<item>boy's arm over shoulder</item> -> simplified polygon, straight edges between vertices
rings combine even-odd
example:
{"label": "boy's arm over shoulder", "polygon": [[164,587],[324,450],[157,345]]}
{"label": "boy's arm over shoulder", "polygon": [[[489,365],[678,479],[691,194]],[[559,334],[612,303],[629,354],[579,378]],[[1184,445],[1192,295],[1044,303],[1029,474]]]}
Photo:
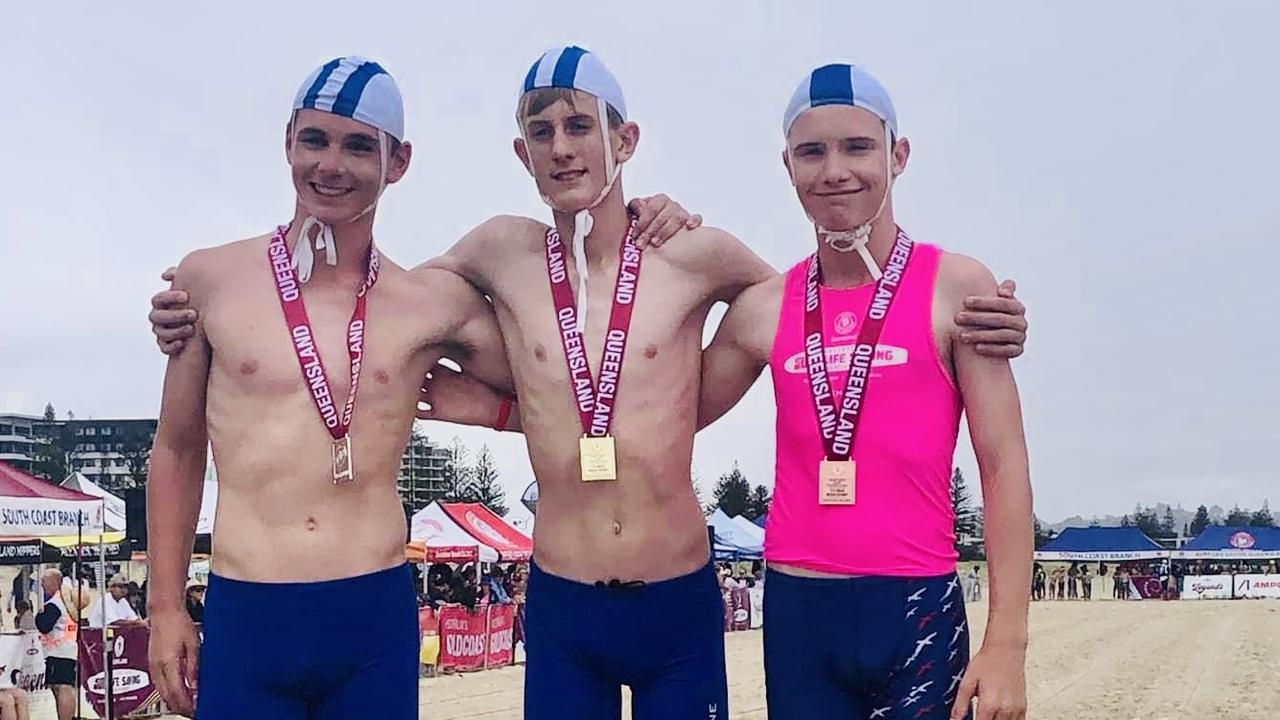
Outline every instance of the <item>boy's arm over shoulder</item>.
{"label": "boy's arm over shoulder", "polygon": [[747,288],[777,276],[777,271],[732,234],[717,227],[703,226],[692,230],[682,230],[658,251],[675,265],[695,276],[705,283],[712,300],[730,302]]}
{"label": "boy's arm over shoulder", "polygon": [[514,384],[493,305],[480,291],[463,277],[453,271],[433,266],[419,266],[410,273],[423,297],[422,302],[441,308],[446,315],[443,332],[436,340],[445,347],[445,355],[459,364],[464,371],[494,389],[503,392],[512,392]]}
{"label": "boy's arm over shoulder", "polygon": [[[973,660],[958,693],[953,716],[959,714],[975,694],[981,713],[988,708],[1017,717],[1025,708],[1025,652],[1027,640],[1028,588],[1032,579],[1032,501],[1028,458],[1019,396],[1008,359],[981,355],[972,344],[960,341],[958,328],[951,322],[950,333],[957,383],[961,394],[983,486],[987,555],[990,564],[988,622],[982,648]],[[965,297],[995,295],[996,279],[982,263],[962,255],[944,254],[939,267],[939,292],[952,311],[963,305]]]}
{"label": "boy's arm over shoulder", "polygon": [[442,255],[425,262],[414,269],[431,268],[447,270],[458,275],[487,294],[492,294],[493,264],[501,259],[504,253],[521,248],[533,238],[541,240],[549,226],[530,218],[508,215],[499,215],[485,221],[468,232]]}
{"label": "boy's arm over shoulder", "polygon": [[776,275],[745,289],[732,301],[710,344],[702,353],[698,424],[699,430],[715,421],[735,405],[756,380],[768,362],[773,343],[785,280],[784,276]]}

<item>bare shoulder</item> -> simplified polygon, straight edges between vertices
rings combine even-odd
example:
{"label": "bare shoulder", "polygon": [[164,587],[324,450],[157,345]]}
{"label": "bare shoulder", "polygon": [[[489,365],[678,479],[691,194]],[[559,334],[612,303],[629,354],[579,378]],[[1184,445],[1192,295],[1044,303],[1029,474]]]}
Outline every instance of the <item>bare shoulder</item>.
{"label": "bare shoulder", "polygon": [[997,285],[994,275],[986,265],[974,258],[961,254],[944,251],[940,257],[938,273],[939,290],[944,291],[948,297],[958,297],[962,303],[964,297],[972,295],[995,295]]}
{"label": "bare shoulder", "polygon": [[[967,298],[973,296],[994,296],[996,292],[996,282],[993,274],[983,263],[969,256],[944,251],[940,258],[934,293],[933,321],[934,325],[934,342],[949,363],[956,346],[956,339],[963,329],[955,323],[955,314],[963,309]],[[970,347],[960,343],[959,347]]]}
{"label": "bare shoulder", "polygon": [[264,264],[267,236],[263,235],[207,248],[201,248],[188,253],[177,266],[173,287],[186,290],[197,297],[207,294],[223,282],[239,276],[250,259],[261,254]]}
{"label": "bare shoulder", "polygon": [[701,226],[692,230],[682,229],[664,243],[661,248],[645,251],[658,255],[677,267],[693,272],[703,272],[710,266],[730,261],[736,256],[744,256],[752,252],[744,244],[729,232],[713,226]]}
{"label": "bare shoulder", "polygon": [[529,245],[540,249],[549,226],[532,218],[512,215],[499,215],[488,219],[470,231],[455,245],[456,249],[471,257],[483,257],[495,251],[504,250],[508,251]]}
{"label": "bare shoulder", "polygon": [[405,277],[415,297],[423,301],[437,304],[466,302],[474,298],[479,299],[483,298],[480,292],[459,274],[446,268],[431,266],[419,266],[406,273]]}
{"label": "bare shoulder", "polygon": [[431,268],[448,270],[461,276],[471,283],[489,291],[493,289],[498,268],[494,264],[501,258],[510,258],[513,253],[542,251],[548,226],[531,218],[508,215],[499,215],[489,219],[469,231],[442,255],[418,266],[418,268]]}

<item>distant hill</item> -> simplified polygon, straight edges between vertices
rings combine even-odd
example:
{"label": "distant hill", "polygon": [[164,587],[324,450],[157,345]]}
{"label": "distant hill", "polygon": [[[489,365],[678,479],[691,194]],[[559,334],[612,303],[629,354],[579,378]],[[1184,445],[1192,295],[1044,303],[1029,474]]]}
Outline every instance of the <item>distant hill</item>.
{"label": "distant hill", "polygon": [[[1052,530],[1057,533],[1068,527],[1087,527],[1093,525],[1105,527],[1117,527],[1121,525],[1123,516],[1106,515],[1088,517],[1074,516],[1063,520],[1057,523],[1046,525],[1042,520],[1042,527]],[[1195,517],[1196,508],[1186,509],[1180,506],[1172,507],[1175,529],[1180,533],[1184,526],[1189,526]],[[1218,505],[1208,507],[1210,521],[1216,523],[1222,523],[1229,512]],[[1162,520],[1166,511],[1170,506],[1164,503],[1156,503],[1155,508],[1155,515]],[[1133,512],[1128,513],[1132,523]]]}

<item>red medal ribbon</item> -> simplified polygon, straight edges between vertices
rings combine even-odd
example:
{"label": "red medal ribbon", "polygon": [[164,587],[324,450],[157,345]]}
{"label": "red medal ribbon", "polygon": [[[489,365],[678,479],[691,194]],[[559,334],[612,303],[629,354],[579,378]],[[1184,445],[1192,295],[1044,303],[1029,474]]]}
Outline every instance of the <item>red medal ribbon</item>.
{"label": "red medal ribbon", "polygon": [[865,404],[871,368],[879,338],[912,254],[913,241],[899,228],[896,240],[881,278],[877,283],[852,353],[847,381],[840,408],[837,413],[826,367],[826,357],[819,286],[821,273],[816,252],[810,259],[806,277],[804,326],[806,364],[819,427],[824,441],[825,459],[845,462],[850,459],[862,409]]}
{"label": "red medal ribbon", "polygon": [[612,308],[601,361],[599,383],[594,382],[585,352],[583,334],[578,328],[578,315],[565,261],[564,247],[555,228],[549,229],[546,235],[546,253],[549,281],[567,364],[584,435],[591,437],[603,437],[609,434],[615,410],[615,403],[637,289],[641,263],[641,253],[633,242],[635,221],[633,217],[620,248],[620,265],[614,291]]}
{"label": "red medal ribbon", "polygon": [[[371,242],[369,249],[367,277],[356,295],[355,307],[347,328],[347,342],[350,360],[350,391],[340,415],[337,409],[317,346],[301,292],[301,287],[292,268],[290,252],[285,240],[289,227],[281,226],[268,243],[268,258],[292,342],[304,380],[308,386],[323,423],[335,441],[339,441],[349,435],[362,364],[368,291],[376,284],[379,272],[379,255]],[[299,242],[307,242],[307,238],[299,238]]]}

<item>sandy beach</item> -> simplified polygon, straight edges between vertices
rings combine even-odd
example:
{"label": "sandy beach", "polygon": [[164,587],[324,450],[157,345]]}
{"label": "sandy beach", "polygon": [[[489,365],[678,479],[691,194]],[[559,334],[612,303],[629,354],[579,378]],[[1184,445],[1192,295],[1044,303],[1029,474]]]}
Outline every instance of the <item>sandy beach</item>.
{"label": "sandy beach", "polygon": [[[1030,644],[1027,661],[1029,713],[1031,720],[1270,720],[1280,716],[1280,601],[1236,601],[1128,602],[1097,600],[1090,602],[1042,602],[1032,604]],[[524,668],[518,667],[422,680],[421,717],[433,720],[519,720]],[[760,631],[727,634],[727,650],[732,719],[751,720],[766,718]],[[976,644],[985,626],[985,603],[968,604]]]}

